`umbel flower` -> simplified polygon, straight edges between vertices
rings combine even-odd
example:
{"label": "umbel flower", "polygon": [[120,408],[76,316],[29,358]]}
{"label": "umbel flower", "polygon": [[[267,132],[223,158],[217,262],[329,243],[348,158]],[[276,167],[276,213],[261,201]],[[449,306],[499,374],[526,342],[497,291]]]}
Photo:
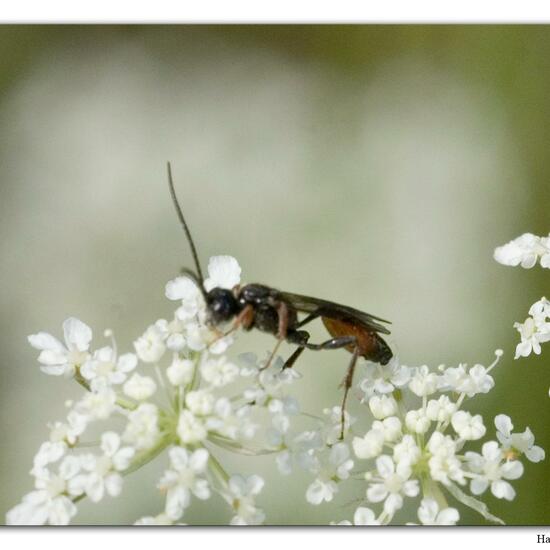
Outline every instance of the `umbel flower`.
{"label": "umbel flower", "polygon": [[[501,523],[479,498],[489,491],[498,498],[510,500],[515,496],[513,481],[523,474],[522,458],[536,463],[544,458],[544,451],[535,445],[530,429],[515,434],[510,417],[500,413],[495,420],[496,434],[469,405],[495,387],[493,372],[502,354],[498,349],[491,365],[407,366],[396,357],[385,366],[362,361],[357,370],[365,369],[357,384],[360,399],[354,404],[354,416],[344,410],[343,440],[339,405],[307,413],[291,391],[299,375],[295,369],[283,369],[283,359],[276,356],[266,369],[270,352],[261,357],[249,352],[236,357],[231,354],[235,336],[209,324],[203,293],[190,278],[178,277],[166,284],[165,295],[177,304],[171,318],[154,320],[135,341],[133,350],[120,355],[112,330],[103,333],[111,342],[93,345],[91,328],[73,316],[63,323],[64,343],[45,331],[29,336],[30,345],[39,350],[38,363],[43,374],[72,377],[82,390],[80,397],[68,403],[66,418],[49,424],[50,433],[32,461],[33,490],[6,514],[7,524],[69,524],[77,515],[82,498],[98,504],[107,498],[124,498],[124,478],[153,460],[164,461],[165,469],[153,490],[165,496],[161,510],[144,510],[136,525],[182,525],[189,507],[198,500],[218,499],[227,505],[227,514],[218,521],[236,525],[254,525],[269,522],[265,510],[269,488],[254,470],[254,456],[268,455],[282,476],[296,475],[296,469],[308,478],[303,502],[317,507],[339,499],[342,483],[352,486],[360,498],[351,522],[345,519],[337,525],[380,525],[417,521],[424,525],[453,525],[459,521],[459,506],[469,506],[490,521]],[[210,258],[205,290],[217,287],[231,289],[240,284],[241,267],[230,255]],[[523,330],[535,353],[548,332],[548,303],[542,300],[529,311],[537,330]],[[245,472],[227,471],[220,451],[237,453],[247,458],[240,461]],[[403,513],[407,499],[415,503],[416,514],[408,519]],[[536,256],[543,264],[545,241],[539,240]],[[512,261],[510,251],[500,255]],[[522,257],[518,262],[533,263]]]}

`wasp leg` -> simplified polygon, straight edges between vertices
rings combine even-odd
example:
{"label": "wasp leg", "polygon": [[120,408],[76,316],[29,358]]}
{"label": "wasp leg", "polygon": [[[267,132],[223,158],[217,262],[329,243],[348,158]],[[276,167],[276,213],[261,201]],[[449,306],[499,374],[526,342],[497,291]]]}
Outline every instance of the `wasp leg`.
{"label": "wasp leg", "polygon": [[266,364],[261,367],[260,371],[267,369],[271,364],[276,354],[278,349],[283,341],[287,338],[289,319],[289,312],[288,307],[285,302],[280,302],[277,307],[278,319],[278,325],[277,342]]}
{"label": "wasp leg", "polygon": [[355,346],[351,360],[345,377],[340,386],[344,386],[344,395],[341,407],[341,427],[340,440],[344,440],[345,415],[345,411],[346,403],[349,391],[352,386],[355,368],[357,363],[357,360],[360,354],[360,350],[359,346]]}

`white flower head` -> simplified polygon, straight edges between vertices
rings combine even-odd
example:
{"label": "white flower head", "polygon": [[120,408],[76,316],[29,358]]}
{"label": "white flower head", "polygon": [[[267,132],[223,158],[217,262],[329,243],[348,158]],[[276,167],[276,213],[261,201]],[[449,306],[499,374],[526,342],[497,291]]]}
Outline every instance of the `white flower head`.
{"label": "white flower head", "polygon": [[155,404],[149,403],[142,403],[134,410],[128,413],[128,422],[123,436],[123,440],[129,443],[139,450],[149,448],[154,445],[157,440],[159,435],[158,420],[158,410]]}
{"label": "white flower head", "polygon": [[521,267],[528,269],[536,265],[539,258],[541,266],[546,268],[550,267],[550,239],[546,238],[542,238],[530,233],[526,233],[504,245],[496,248],[494,252],[494,259],[499,263],[509,266],[516,266],[521,265]]}
{"label": "white flower head", "polygon": [[195,369],[195,365],[193,361],[181,358],[175,353],[171,365],[167,368],[166,372],[169,382],[174,386],[184,386],[192,381]]}
{"label": "white flower head", "polygon": [[492,494],[497,498],[509,500],[513,500],[515,496],[515,491],[511,485],[507,480],[512,480],[517,479],[523,475],[523,465],[518,460],[505,461],[503,452],[496,441],[488,441],[482,447],[482,455],[471,451],[465,454],[470,470],[478,475],[471,480],[470,487],[471,492],[475,495],[480,495],[490,486]]}
{"label": "white flower head", "polygon": [[409,382],[411,375],[411,370],[410,368],[400,364],[397,356],[393,356],[391,360],[386,365],[382,365],[375,363],[367,362],[365,377],[360,384],[360,388],[364,393],[367,399],[376,393],[381,394],[391,393],[396,389],[404,386]]}
{"label": "white flower head", "polygon": [[181,305],[176,312],[176,316],[179,320],[184,321],[194,318],[198,313],[200,309],[204,307],[204,299],[200,290],[192,279],[182,276],[170,281],[166,284],[165,293],[166,297],[171,300],[181,300]]}
{"label": "white flower head", "polygon": [[264,485],[264,481],[259,475],[253,475],[246,478],[240,475],[232,475],[228,482],[228,492],[225,496],[235,512],[235,516],[231,520],[231,525],[258,525],[264,522],[265,515],[261,509],[256,506],[255,502],[255,498],[261,491]]}
{"label": "white flower head", "polygon": [[65,456],[61,462],[57,474],[43,467],[37,474],[35,481],[35,490],[23,497],[22,502],[10,510],[6,516],[6,524],[11,525],[41,525],[45,524],[56,525],[67,525],[77,512],[76,506],[70,498],[82,494],[73,482],[80,469],[80,460],[74,456]]}
{"label": "white flower head", "polygon": [[223,255],[210,257],[208,264],[208,276],[204,282],[204,287],[207,292],[215,288],[221,288],[231,290],[240,283],[241,269],[237,261],[234,257]]}
{"label": "white flower head", "polygon": [[166,349],[163,332],[157,324],[153,324],[148,327],[145,333],[134,342],[134,346],[137,354],[140,360],[146,363],[157,363],[163,355]]}
{"label": "white flower head", "polygon": [[324,454],[321,457],[317,464],[316,479],[309,486],[306,492],[306,499],[310,504],[319,505],[324,501],[328,502],[332,500],[334,495],[338,490],[338,482],[348,478],[354,463],[350,456],[349,447],[344,443],[339,443],[334,445]]}
{"label": "white flower head", "polygon": [[38,360],[41,365],[40,369],[46,374],[72,376],[75,374],[76,368],[81,366],[88,359],[89,355],[88,351],[90,342],[92,338],[92,331],[88,326],[78,319],[71,317],[64,321],[63,326],[65,345],[49,333],[41,332],[29,336],[28,340],[32,347],[40,350]]}
{"label": "white flower head", "polygon": [[191,453],[181,447],[175,447],[169,450],[170,468],[164,474],[160,481],[158,486],[162,491],[166,491],[166,515],[173,521],[180,519],[185,509],[189,506],[192,494],[202,500],[208,499],[211,495],[207,480],[200,476],[205,473],[209,456],[208,452],[204,449],[198,449]]}
{"label": "white flower head", "polygon": [[155,393],[157,388],[155,381],[150,377],[141,375],[137,373],[134,373],[129,380],[127,380],[123,387],[124,394],[134,399],[140,401],[147,399]]}
{"label": "white flower head", "polygon": [[128,467],[135,453],[133,447],[121,447],[121,440],[119,435],[114,432],[106,432],[101,437],[101,444],[102,456],[84,455],[81,460],[82,468],[89,473],[82,473],[75,478],[75,482],[93,502],[100,502],[106,493],[114,497],[119,495],[122,490],[123,477],[120,473]]}
{"label": "white flower head", "polygon": [[377,472],[377,476],[373,477],[373,481],[367,490],[367,499],[371,502],[375,503],[384,501],[384,510],[387,514],[392,515],[403,506],[403,496],[413,497],[419,494],[419,487],[418,480],[414,479],[410,479],[412,472],[410,465],[406,462],[400,462],[396,465],[390,456],[382,455],[377,458],[376,462]]}
{"label": "white flower head", "polygon": [[228,385],[237,379],[239,375],[239,368],[235,365],[227,360],[226,356],[222,356],[218,358],[208,358],[200,365],[200,371],[204,380],[213,386],[219,388]]}
{"label": "white flower head", "polygon": [[425,365],[416,368],[412,377],[409,383],[409,387],[413,393],[414,393],[418,396],[423,397],[436,392],[438,388],[439,378],[437,374],[430,372],[427,365]]}
{"label": "white flower head", "polygon": [[81,368],[81,373],[84,378],[90,381],[92,389],[96,389],[102,386],[118,385],[125,381],[128,373],[135,369],[137,365],[137,357],[132,353],[128,353],[118,357],[114,348],[110,346],[106,346],[94,352],[93,356],[86,361]]}
{"label": "white flower head", "polygon": [[538,355],[542,352],[540,344],[550,340],[550,323],[536,317],[528,317],[524,323],[514,323],[514,327],[520,334],[521,339],[520,343],[516,346],[515,359],[529,356],[533,352]]}
{"label": "white flower head", "polygon": [[466,440],[476,440],[482,438],[487,431],[480,414],[473,416],[466,411],[459,410],[453,414],[451,422],[454,429],[461,439]]}
{"label": "white flower head", "polygon": [[189,410],[182,410],[179,416],[177,428],[177,433],[179,438],[184,445],[200,443],[206,438],[208,434],[207,429],[203,420],[195,415]]}
{"label": "white flower head", "polygon": [[441,526],[446,525],[455,525],[459,519],[459,512],[454,508],[449,507],[440,510],[439,506],[435,500],[431,498],[424,498],[418,510],[418,517],[422,525],[428,525],[432,526],[437,525]]}
{"label": "white flower head", "polygon": [[381,395],[380,396],[374,395],[369,400],[369,407],[373,415],[376,419],[381,420],[389,416],[393,416],[397,413],[398,409],[397,403],[393,396]]}
{"label": "white flower head", "polygon": [[411,432],[420,434],[424,434],[429,430],[431,422],[424,409],[420,408],[422,409],[407,411],[405,418],[405,422],[406,426]]}
{"label": "white flower head", "polygon": [[515,458],[518,455],[524,454],[529,461],[534,462],[538,462],[545,459],[545,452],[541,447],[534,445],[535,439],[531,430],[527,427],[523,433],[512,433],[513,425],[510,418],[506,415],[500,414],[495,417],[495,425],[497,429],[497,438],[500,442],[505,455],[509,459]]}

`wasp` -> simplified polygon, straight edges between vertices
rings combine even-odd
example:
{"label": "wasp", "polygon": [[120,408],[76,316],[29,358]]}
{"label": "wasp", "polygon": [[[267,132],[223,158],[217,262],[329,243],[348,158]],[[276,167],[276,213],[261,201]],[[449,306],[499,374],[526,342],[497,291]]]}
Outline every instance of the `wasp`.
{"label": "wasp", "polygon": [[[207,292],[204,288],[204,279],[195,245],[175,192],[170,163],[168,163],[168,180],[171,197],[192,253],[196,271],[186,268],[182,269],[182,273],[192,278],[202,293],[206,303],[208,323],[215,328],[232,320],[234,326],[224,335],[241,328],[247,331],[255,329],[274,335],[278,341],[263,369],[268,368],[283,340],[297,347],[283,365],[283,369],[291,368],[305,349],[320,350],[346,349],[351,355],[346,374],[340,386],[344,389],[341,411],[341,426],[340,440],[344,437],[345,408],[349,391],[352,386],[355,369],[359,357],[384,365],[388,363],[393,355],[389,346],[379,334],[390,334],[389,330],[382,323],[390,322],[365,312],[330,301],[279,290],[262,284],[249,284],[231,289],[214,288]],[[320,343],[311,343],[309,334],[303,327],[319,318],[332,338]]]}

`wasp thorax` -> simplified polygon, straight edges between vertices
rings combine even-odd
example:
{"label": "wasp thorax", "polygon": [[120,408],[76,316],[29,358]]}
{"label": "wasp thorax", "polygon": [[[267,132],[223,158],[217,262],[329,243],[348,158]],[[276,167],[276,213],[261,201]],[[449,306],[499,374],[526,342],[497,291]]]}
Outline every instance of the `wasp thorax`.
{"label": "wasp thorax", "polygon": [[221,323],[229,320],[238,313],[239,307],[236,299],[231,291],[223,288],[215,288],[208,292],[206,299],[211,322],[215,324]]}

